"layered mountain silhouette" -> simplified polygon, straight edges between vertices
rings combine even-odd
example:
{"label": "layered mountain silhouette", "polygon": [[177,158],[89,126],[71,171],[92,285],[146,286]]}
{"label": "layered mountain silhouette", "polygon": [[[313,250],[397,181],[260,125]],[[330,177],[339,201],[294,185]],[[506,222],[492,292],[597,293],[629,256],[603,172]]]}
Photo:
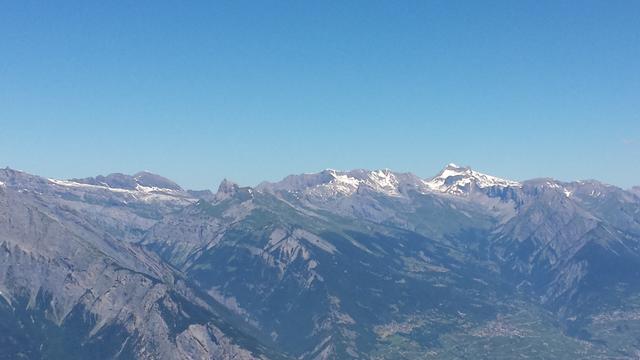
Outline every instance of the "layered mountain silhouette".
{"label": "layered mountain silhouette", "polygon": [[134,175],[115,174],[70,180],[48,179],[6,168],[0,174],[0,358],[59,359],[355,359],[550,359],[636,359],[640,354],[640,195],[637,188],[627,190],[595,181],[563,182],[547,178],[513,182],[450,163],[432,179],[386,170],[323,171],[312,174],[291,175],[278,182],[245,188],[225,179],[216,192],[186,190],[170,180],[145,171]]}

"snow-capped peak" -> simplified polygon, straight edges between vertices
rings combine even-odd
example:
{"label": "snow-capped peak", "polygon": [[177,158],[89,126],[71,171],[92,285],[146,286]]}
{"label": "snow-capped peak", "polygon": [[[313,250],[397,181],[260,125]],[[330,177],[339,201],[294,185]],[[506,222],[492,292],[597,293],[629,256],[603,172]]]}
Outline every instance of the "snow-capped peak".
{"label": "snow-capped peak", "polygon": [[330,176],[329,181],[309,189],[311,194],[323,196],[337,194],[348,196],[356,192],[360,188],[368,188],[380,193],[392,196],[398,195],[398,181],[394,173],[387,169],[370,171],[364,170],[355,170],[347,172],[342,172],[330,169],[323,172]]}
{"label": "snow-capped peak", "polygon": [[346,173],[336,171],[332,169],[325,170],[333,179],[326,183],[319,185],[318,188],[322,188],[324,190],[333,190],[333,192],[345,195],[349,195],[355,192],[358,188],[360,184],[359,180],[355,178],[350,176]]}
{"label": "snow-capped peak", "polygon": [[385,193],[389,195],[398,195],[399,193],[398,188],[399,182],[396,176],[393,172],[388,169],[382,170],[375,170],[368,173],[366,179],[364,179],[363,184],[379,192]]}
{"label": "snow-capped peak", "polygon": [[399,187],[403,174],[396,174],[388,169],[376,170],[363,170],[341,171],[331,169],[327,169],[318,173],[312,174],[293,175],[287,177],[281,181],[276,183],[263,183],[256,188],[259,190],[265,189],[273,191],[280,191],[297,192],[321,198],[329,198],[337,196],[349,196],[361,190],[367,190],[391,196],[400,196]]}
{"label": "snow-capped peak", "polygon": [[256,190],[282,191],[305,194],[313,197],[327,199],[335,197],[350,196],[358,192],[367,191],[395,197],[407,196],[410,189],[423,193],[429,193],[434,192],[461,195],[468,193],[471,188],[509,187],[522,186],[518,182],[503,179],[481,173],[473,170],[468,167],[463,167],[450,163],[436,176],[425,181],[410,173],[397,173],[388,169],[340,171],[332,169],[328,169],[312,174],[291,175],[277,183],[261,183]]}
{"label": "snow-capped peak", "polygon": [[498,187],[518,187],[522,185],[518,182],[504,179],[474,171],[469,167],[463,167],[450,163],[436,176],[425,182],[426,187],[430,190],[453,194],[465,194],[473,187],[481,188]]}

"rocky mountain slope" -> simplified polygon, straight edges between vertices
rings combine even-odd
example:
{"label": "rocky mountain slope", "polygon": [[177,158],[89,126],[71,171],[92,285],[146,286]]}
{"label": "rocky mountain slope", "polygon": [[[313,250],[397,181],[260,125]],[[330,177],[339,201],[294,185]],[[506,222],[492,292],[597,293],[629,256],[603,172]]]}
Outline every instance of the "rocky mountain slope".
{"label": "rocky mountain slope", "polygon": [[156,197],[143,188],[125,192],[122,188],[84,187],[78,183],[49,180],[10,170],[1,170],[0,175],[0,287],[0,358],[52,359],[56,358],[175,359],[213,358],[218,359],[245,359],[268,358],[262,345],[233,325],[240,322],[212,299],[201,295],[177,272],[141,247],[114,235],[113,224],[119,221],[125,232],[136,226],[143,226],[152,219],[143,209],[151,203],[154,207],[154,216],[191,201],[179,193]]}
{"label": "rocky mountain slope", "polygon": [[323,171],[315,174],[291,175],[279,182],[243,188],[225,179],[215,193],[189,191],[160,176],[143,172],[132,176],[120,174],[73,180],[50,180],[7,169],[0,171],[0,308],[6,330],[0,329],[0,343],[29,358],[49,358],[63,349],[78,349],[78,358],[91,354],[100,358],[211,358],[385,359],[608,358],[636,359],[640,348],[640,193],[592,181],[562,182],[551,179],[511,181],[450,164],[434,177],[425,180],[415,175],[384,170]]}

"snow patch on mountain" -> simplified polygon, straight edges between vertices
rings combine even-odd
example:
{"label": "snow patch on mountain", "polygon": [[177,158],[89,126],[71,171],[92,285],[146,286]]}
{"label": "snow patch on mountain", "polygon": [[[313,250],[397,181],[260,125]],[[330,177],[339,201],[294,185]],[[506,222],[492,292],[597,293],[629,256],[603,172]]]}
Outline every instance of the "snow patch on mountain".
{"label": "snow patch on mountain", "polygon": [[179,190],[149,186],[137,185],[132,189],[112,187],[106,184],[90,184],[69,180],[50,179],[48,179],[48,183],[69,189],[74,189],[86,192],[108,192],[120,195],[130,196],[138,200],[151,202],[154,201],[174,201],[177,199],[183,200],[189,202],[195,202],[193,198],[183,191]]}
{"label": "snow patch on mountain", "polygon": [[508,180],[485,174],[475,171],[468,167],[461,167],[454,164],[450,163],[437,175],[424,183],[427,188],[433,191],[459,195],[467,193],[473,185],[478,188],[503,187],[521,187],[521,183],[516,181]]}
{"label": "snow patch on mountain", "polygon": [[278,182],[272,183],[263,183],[257,186],[256,190],[260,191],[289,192],[298,193],[317,198],[348,197],[362,190],[369,190],[391,196],[399,196],[400,194],[398,187],[400,182],[398,176],[403,174],[397,174],[387,169],[370,171],[365,170],[340,171],[332,169],[327,169],[317,173],[309,174],[293,175],[289,176]]}
{"label": "snow patch on mountain", "polygon": [[319,173],[325,175],[325,182],[319,184],[308,188],[304,192],[310,195],[320,197],[347,196],[353,195],[361,189],[368,189],[389,196],[399,196],[400,194],[398,187],[399,183],[396,174],[387,169],[370,171],[364,170],[356,170],[345,172],[329,169]]}
{"label": "snow patch on mountain", "polygon": [[320,195],[334,195],[338,194],[343,195],[350,195],[356,192],[360,184],[359,180],[344,173],[338,172],[332,169],[326,170],[326,171],[332,179],[327,183],[322,184],[318,185],[312,193]]}

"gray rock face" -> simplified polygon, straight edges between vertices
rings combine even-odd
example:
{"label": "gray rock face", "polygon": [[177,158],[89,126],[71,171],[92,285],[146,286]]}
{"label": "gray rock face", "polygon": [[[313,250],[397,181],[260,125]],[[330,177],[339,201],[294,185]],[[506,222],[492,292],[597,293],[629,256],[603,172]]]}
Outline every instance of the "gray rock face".
{"label": "gray rock face", "polygon": [[[62,350],[79,358],[212,359],[296,358],[301,359],[396,359],[400,356],[410,359],[490,358],[636,358],[640,350],[636,340],[640,334],[640,201],[638,193],[593,181],[561,182],[549,178],[514,182],[451,164],[431,179],[385,170],[322,171],[316,174],[292,175],[276,183],[264,183],[252,189],[224,180],[216,193],[185,190],[169,180],[150,173],[119,174],[69,181],[46,179],[7,169],[0,171],[0,321],[0,347],[30,358],[59,358]],[[27,319],[39,325],[30,328]]]}
{"label": "gray rock face", "polygon": [[0,181],[4,182],[6,188],[31,194],[40,199],[42,203],[58,205],[69,212],[75,212],[84,220],[115,237],[129,241],[137,241],[148,228],[165,215],[197,201],[198,200],[185,191],[160,188],[154,188],[138,185],[133,189],[118,187],[113,187],[103,184],[89,184],[81,182],[47,179],[8,169],[2,169],[0,173]]}
{"label": "gray rock face", "polygon": [[[0,189],[0,305],[0,317],[8,323],[15,321],[19,326],[12,328],[10,333],[2,332],[3,354],[12,358],[86,358],[97,351],[104,358],[173,359],[254,359],[263,357],[257,342],[250,351],[235,343],[251,338],[239,333],[216,310],[217,303],[210,298],[199,296],[181,279],[181,275],[138,246],[113,236],[95,223],[95,218],[86,219],[88,208],[69,207],[66,199],[55,198],[59,189],[45,180],[19,173],[5,171],[1,177],[3,185]],[[36,317],[40,323],[33,329],[20,324]],[[222,328],[233,334],[230,339]]]}

